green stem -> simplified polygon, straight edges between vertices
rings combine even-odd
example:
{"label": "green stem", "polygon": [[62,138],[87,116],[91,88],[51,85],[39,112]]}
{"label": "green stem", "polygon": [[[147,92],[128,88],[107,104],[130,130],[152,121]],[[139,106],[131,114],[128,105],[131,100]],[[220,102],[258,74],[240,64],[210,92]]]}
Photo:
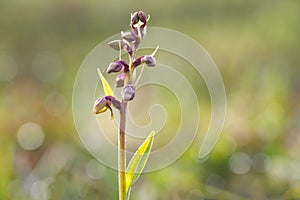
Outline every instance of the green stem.
{"label": "green stem", "polygon": [[118,170],[119,190],[119,200],[125,200],[126,196],[126,190],[125,192],[126,186],[125,178],[126,168],[126,153],[125,134],[126,116],[127,102],[126,102],[122,100],[120,114],[120,123],[118,139],[118,161],[119,167],[118,165],[119,170]]}
{"label": "green stem", "polygon": [[[122,100],[121,104],[120,115],[119,135],[118,136],[118,164],[119,172],[118,170],[119,190],[119,200],[125,200],[126,198],[126,180],[125,182],[126,174],[126,147],[125,132],[126,122],[127,102],[123,100]],[[126,74],[126,78],[124,84],[124,86],[131,84],[132,80],[133,60],[130,56],[129,61],[129,66],[130,72]]]}

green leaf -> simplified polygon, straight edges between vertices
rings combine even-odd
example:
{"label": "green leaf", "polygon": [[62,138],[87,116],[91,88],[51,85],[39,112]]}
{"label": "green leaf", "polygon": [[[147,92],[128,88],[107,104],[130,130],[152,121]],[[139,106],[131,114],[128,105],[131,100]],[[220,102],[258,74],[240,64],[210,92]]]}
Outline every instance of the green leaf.
{"label": "green leaf", "polygon": [[111,88],[111,87],[108,82],[107,82],[105,78],[102,74],[99,68],[97,68],[98,73],[103,86],[104,92],[106,97],[107,96],[114,96],[113,91]]}
{"label": "green leaf", "polygon": [[153,143],[155,133],[153,130],[150,134],[137,150],[131,159],[130,163],[128,165],[126,172],[126,191],[128,197],[128,195],[131,187],[134,182],[138,179],[142,172],[145,166],[150,154]]}

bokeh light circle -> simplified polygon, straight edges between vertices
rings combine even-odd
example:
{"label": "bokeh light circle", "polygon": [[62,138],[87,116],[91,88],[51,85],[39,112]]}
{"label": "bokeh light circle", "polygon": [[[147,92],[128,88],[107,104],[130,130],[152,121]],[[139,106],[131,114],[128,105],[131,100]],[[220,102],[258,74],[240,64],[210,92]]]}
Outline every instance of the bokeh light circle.
{"label": "bokeh light circle", "polygon": [[18,69],[17,63],[16,62],[13,58],[7,55],[0,55],[0,82],[8,82],[14,79],[17,73]]}
{"label": "bokeh light circle", "polygon": [[236,174],[244,174],[248,172],[251,168],[251,163],[252,161],[250,157],[247,153],[241,152],[235,152],[237,153],[232,154],[229,160],[229,167],[233,173],[234,172]]}
{"label": "bokeh light circle", "polygon": [[34,150],[41,146],[44,140],[45,136],[44,132],[42,128],[39,124],[33,122],[30,122],[23,124],[19,129],[17,133],[17,139],[18,143],[23,149],[28,150]]}

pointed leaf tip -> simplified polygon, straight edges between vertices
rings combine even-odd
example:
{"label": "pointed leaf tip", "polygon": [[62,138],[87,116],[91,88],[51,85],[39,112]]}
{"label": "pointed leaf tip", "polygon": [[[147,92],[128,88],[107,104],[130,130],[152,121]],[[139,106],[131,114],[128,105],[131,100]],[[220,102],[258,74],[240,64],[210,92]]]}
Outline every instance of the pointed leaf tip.
{"label": "pointed leaf tip", "polygon": [[157,52],[159,48],[159,46],[157,46],[155,50],[152,52],[151,56],[154,57]]}
{"label": "pointed leaf tip", "polygon": [[98,74],[102,83],[105,95],[106,96],[114,96],[113,91],[111,87],[105,78],[102,74],[99,68],[97,68]]}

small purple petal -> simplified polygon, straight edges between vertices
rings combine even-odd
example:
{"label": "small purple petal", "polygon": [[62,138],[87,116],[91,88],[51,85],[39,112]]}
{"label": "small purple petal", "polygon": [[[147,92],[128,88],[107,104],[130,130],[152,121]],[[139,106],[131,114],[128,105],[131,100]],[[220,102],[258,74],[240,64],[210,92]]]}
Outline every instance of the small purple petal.
{"label": "small purple petal", "polygon": [[136,38],[136,35],[132,32],[121,32],[121,37],[127,41],[129,42],[133,42]]}
{"label": "small purple petal", "polygon": [[95,102],[94,104],[93,111],[96,115],[97,114],[104,112],[108,109],[107,103],[107,99],[104,97],[100,98],[98,98]]}
{"label": "small purple petal", "polygon": [[147,18],[144,12],[143,11],[139,11],[138,14],[139,20],[143,23],[145,24],[147,22]]}
{"label": "small purple petal", "polygon": [[135,24],[137,24],[139,20],[138,12],[137,12],[133,13],[133,14],[131,18],[131,21],[130,26],[133,28]]}
{"label": "small purple petal", "polygon": [[116,87],[123,87],[124,86],[124,82],[126,77],[126,74],[122,73],[123,74],[119,74],[116,78]]}
{"label": "small purple petal", "polygon": [[142,59],[142,62],[145,62],[147,66],[152,67],[154,67],[156,64],[156,60],[153,56],[149,55],[145,55]]}
{"label": "small purple petal", "polygon": [[125,44],[127,43],[125,43],[121,40],[115,40],[108,43],[108,45],[112,48],[116,50],[120,50],[120,46],[122,50],[123,49]]}
{"label": "small purple petal", "polygon": [[124,67],[123,66],[121,63],[117,62],[113,62],[111,63],[110,63],[109,67],[108,67],[106,72],[108,73],[117,72],[122,71],[120,70]]}
{"label": "small purple petal", "polygon": [[124,101],[130,101],[134,98],[135,94],[135,90],[133,86],[131,85],[127,85],[129,86],[125,86],[122,90],[121,92],[122,98]]}

